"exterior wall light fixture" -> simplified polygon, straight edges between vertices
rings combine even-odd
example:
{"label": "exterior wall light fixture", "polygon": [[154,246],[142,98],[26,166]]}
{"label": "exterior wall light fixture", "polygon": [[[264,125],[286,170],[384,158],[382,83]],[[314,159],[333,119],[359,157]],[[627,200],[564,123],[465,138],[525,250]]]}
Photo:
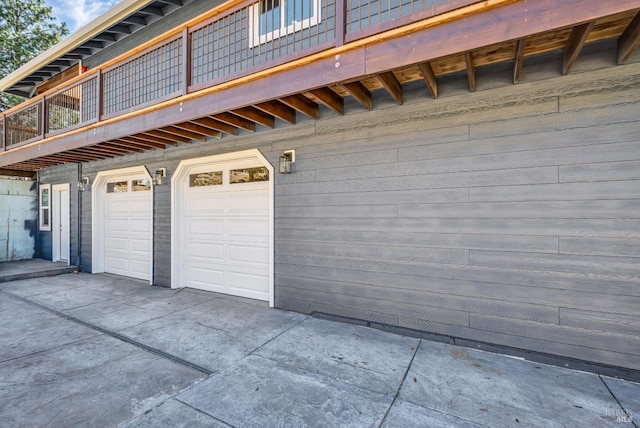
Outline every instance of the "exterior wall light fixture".
{"label": "exterior wall light fixture", "polygon": [[281,155],[279,159],[279,172],[282,174],[287,174],[291,173],[291,164],[295,162],[295,150],[288,150]]}
{"label": "exterior wall light fixture", "polygon": [[166,177],[166,168],[163,167],[156,170],[154,176],[154,184],[158,186],[161,186],[163,182],[163,178]]}
{"label": "exterior wall light fixture", "polygon": [[86,176],[81,178],[81,180],[77,182],[77,186],[79,191],[85,191],[87,187],[88,187],[90,183],[89,178],[90,177]]}

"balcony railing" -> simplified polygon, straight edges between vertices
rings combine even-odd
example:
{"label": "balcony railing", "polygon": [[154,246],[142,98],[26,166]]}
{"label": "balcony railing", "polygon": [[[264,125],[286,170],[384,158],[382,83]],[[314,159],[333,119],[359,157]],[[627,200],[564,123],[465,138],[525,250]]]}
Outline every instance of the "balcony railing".
{"label": "balcony railing", "polygon": [[390,29],[477,2],[481,0],[260,0],[244,0],[204,20],[195,21],[168,33],[167,37],[104,66],[93,70],[0,115],[0,151],[10,150],[29,143],[136,110],[306,56]]}

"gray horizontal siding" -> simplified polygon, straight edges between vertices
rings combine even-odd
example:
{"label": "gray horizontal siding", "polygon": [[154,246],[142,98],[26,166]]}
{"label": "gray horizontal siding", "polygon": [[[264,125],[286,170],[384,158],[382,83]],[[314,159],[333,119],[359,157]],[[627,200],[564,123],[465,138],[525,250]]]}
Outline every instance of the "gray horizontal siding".
{"label": "gray horizontal siding", "polygon": [[[296,126],[277,121],[277,128],[209,141],[85,164],[82,169],[93,180],[98,171],[144,164],[151,172],[166,166],[169,178],[182,160],[258,147],[274,165],[283,150],[295,149],[297,160],[290,175],[275,174],[275,214],[276,306],[308,313],[320,312],[443,335],[530,350],[640,370],[640,346],[635,318],[640,310],[640,164],[640,62],[617,68],[602,64],[612,53],[608,49],[594,57],[580,56],[580,73],[557,77],[558,63],[527,65],[527,82],[504,87],[511,74],[480,76],[478,93],[470,94],[464,78],[441,78],[439,100],[428,99],[423,86],[407,85],[404,105],[397,107],[384,91],[374,92],[375,109],[369,113],[347,101],[347,114],[342,117],[322,108],[319,122],[300,116]],[[154,188],[154,284],[171,285],[171,190],[167,179],[164,186]],[[91,191],[83,193],[82,264],[90,269],[91,233]]]}
{"label": "gray horizontal siding", "polygon": [[328,118],[317,123],[315,133],[297,141],[272,143],[273,150],[296,149],[298,158],[292,175],[278,182],[276,193],[276,305],[292,310],[326,313],[468,339],[602,363],[640,369],[640,351],[635,316],[640,308],[640,139],[640,68],[636,65],[626,77],[615,68],[579,76],[561,81],[557,78],[472,96],[455,94],[435,101],[413,98],[412,93],[403,107],[382,107],[371,112]]}

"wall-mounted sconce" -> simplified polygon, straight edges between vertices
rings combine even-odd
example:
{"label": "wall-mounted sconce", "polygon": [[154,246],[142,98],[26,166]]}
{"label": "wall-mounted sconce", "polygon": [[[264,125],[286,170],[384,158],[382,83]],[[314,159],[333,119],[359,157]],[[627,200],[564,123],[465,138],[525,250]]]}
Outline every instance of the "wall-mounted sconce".
{"label": "wall-mounted sconce", "polygon": [[283,174],[287,174],[291,173],[291,164],[295,162],[295,150],[288,150],[281,155],[279,159],[279,172]]}
{"label": "wall-mounted sconce", "polygon": [[78,181],[77,184],[79,191],[85,191],[86,189],[89,185],[90,184],[88,175],[82,178],[82,180]]}
{"label": "wall-mounted sconce", "polygon": [[166,168],[163,167],[156,170],[154,176],[154,184],[157,186],[161,186],[163,182],[163,178],[166,177]]}

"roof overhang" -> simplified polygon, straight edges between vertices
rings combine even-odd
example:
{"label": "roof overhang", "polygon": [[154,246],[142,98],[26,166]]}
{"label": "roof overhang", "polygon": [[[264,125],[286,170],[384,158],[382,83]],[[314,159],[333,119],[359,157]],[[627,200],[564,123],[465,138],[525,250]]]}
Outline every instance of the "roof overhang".
{"label": "roof overhang", "polygon": [[[72,66],[76,64],[84,57],[90,56],[121,39],[112,35],[118,30],[123,31],[122,26],[130,30],[119,34],[126,36],[164,16],[162,8],[168,7],[172,11],[181,7],[184,2],[180,0],[123,0],[115,6],[63,40],[31,60],[18,69],[0,80],[0,91],[29,98],[35,95],[36,86]],[[166,6],[161,8],[154,7],[155,19],[150,19],[152,12],[145,12],[142,17],[138,16],[154,3]],[[132,17],[138,18],[133,22]]]}

